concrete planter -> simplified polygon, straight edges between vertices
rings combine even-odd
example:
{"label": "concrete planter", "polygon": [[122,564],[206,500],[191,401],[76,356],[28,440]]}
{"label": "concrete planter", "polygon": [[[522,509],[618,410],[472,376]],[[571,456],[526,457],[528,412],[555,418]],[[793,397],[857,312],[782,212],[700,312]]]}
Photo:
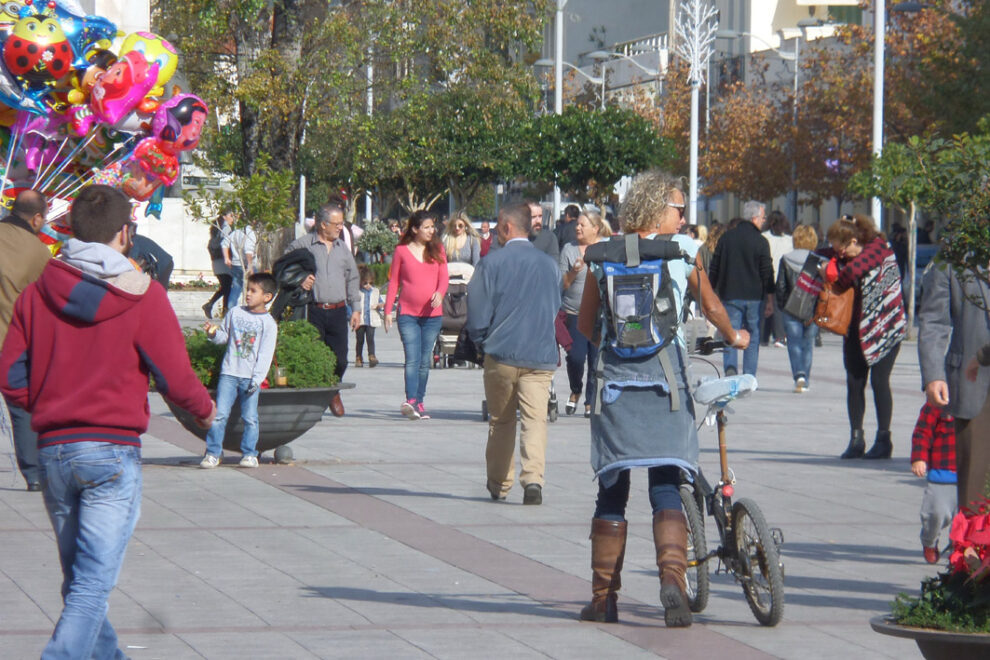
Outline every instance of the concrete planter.
{"label": "concrete planter", "polygon": [[886,616],[876,616],[869,621],[874,631],[886,635],[914,639],[923,657],[929,660],[984,660],[990,657],[990,634],[974,633],[958,633],[903,626],[893,622]]}
{"label": "concrete planter", "polygon": [[[340,390],[354,388],[353,383],[341,383],[333,388],[281,388],[261,389],[258,410],[259,418],[259,439],[256,447],[259,453],[276,449],[294,440],[309,430],[322,419],[332,397]],[[243,431],[239,404],[235,403],[231,411],[226,428],[223,446],[226,450],[238,452]],[[165,399],[167,405],[184,428],[205,441],[207,430],[196,425],[193,417],[184,410]]]}

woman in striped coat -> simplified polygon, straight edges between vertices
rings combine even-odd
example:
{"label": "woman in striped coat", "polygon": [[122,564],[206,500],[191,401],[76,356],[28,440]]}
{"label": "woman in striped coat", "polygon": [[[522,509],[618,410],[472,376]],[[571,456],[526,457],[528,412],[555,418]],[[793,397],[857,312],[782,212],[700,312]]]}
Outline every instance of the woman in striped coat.
{"label": "woman in striped coat", "polygon": [[[906,330],[906,321],[899,272],[894,254],[883,235],[869,216],[857,215],[850,219],[846,216],[832,224],[826,236],[832,248],[822,251],[834,260],[823,268],[825,278],[838,294],[854,287],[855,297],[852,319],[843,342],[844,365],[847,373],[847,408],[851,431],[849,444],[841,459],[861,458],[880,459],[890,458],[892,453],[890,426],[892,414],[892,396],[889,383],[890,375]],[[872,387],[878,427],[874,445],[866,452],[863,425],[865,411],[865,391],[868,378]]]}

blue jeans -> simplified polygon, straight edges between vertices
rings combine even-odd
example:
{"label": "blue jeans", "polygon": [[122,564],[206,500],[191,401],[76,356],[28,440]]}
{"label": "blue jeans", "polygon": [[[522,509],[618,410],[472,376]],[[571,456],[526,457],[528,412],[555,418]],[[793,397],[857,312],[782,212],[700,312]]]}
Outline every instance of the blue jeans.
{"label": "blue jeans", "polygon": [[230,287],[230,291],[227,304],[229,308],[233,308],[239,305],[244,283],[244,269],[240,266],[230,266],[230,273],[232,280]]}
{"label": "blue jeans", "polygon": [[[729,300],[723,302],[733,328],[747,330],[750,335],[750,341],[748,346],[743,352],[743,372],[747,374],[756,375],[760,343],[760,330],[765,302],[761,300]],[[738,362],[737,349],[727,347],[723,354],[723,371],[731,368],[738,373]]]}
{"label": "blue jeans", "polygon": [[799,319],[788,313],[781,310],[787,339],[787,347],[793,378],[803,377],[810,380],[810,375],[814,346],[814,340],[818,333],[818,327],[815,323],[805,324]]}
{"label": "blue jeans", "polygon": [[44,483],[44,501],[55,533],[63,575],[62,591],[64,607],[51,638],[42,654],[43,660],[86,658],[126,658],[117,647],[117,636],[107,617],[108,609],[107,600],[117,581],[127,545],[139,517],[142,486],[140,447],[98,442],[78,442],[46,446],[39,450],[40,466]]}
{"label": "blue jeans", "polygon": [[405,360],[405,399],[423,403],[434,347],[442,325],[442,317],[419,317],[411,315],[399,314],[397,323],[404,350]]}
{"label": "blue jeans", "polygon": [[[573,342],[570,351],[566,353],[565,360],[571,395],[581,394],[583,388],[585,394],[584,399],[585,405],[591,405],[595,387],[594,378],[594,370],[598,355],[598,347],[578,331],[577,323],[578,315],[567,313],[566,326]],[[587,370],[587,386],[583,387],[582,379],[585,374]]]}
{"label": "blue jeans", "polygon": [[222,455],[223,441],[230,412],[235,401],[240,400],[241,416],[244,426],[241,444],[241,453],[245,456],[257,456],[256,447],[259,433],[258,418],[258,404],[260,389],[249,395],[245,394],[251,385],[251,379],[220,374],[216,395],[217,415],[206,437],[207,453],[218,457]]}
{"label": "blue jeans", "polygon": [[[680,468],[673,466],[648,467],[648,484],[650,501],[654,514],[664,510],[682,510],[679,489],[681,478]],[[625,512],[630,490],[630,470],[621,471],[615,484],[606,489],[599,478],[599,490],[594,517],[596,518],[621,522],[625,520]]]}

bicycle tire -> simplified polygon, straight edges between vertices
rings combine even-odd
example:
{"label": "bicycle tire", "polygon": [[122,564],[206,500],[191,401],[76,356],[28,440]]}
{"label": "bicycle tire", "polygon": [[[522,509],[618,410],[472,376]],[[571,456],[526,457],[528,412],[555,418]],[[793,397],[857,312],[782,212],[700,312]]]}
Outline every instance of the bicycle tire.
{"label": "bicycle tire", "polygon": [[752,500],[743,498],[737,501],[732,507],[733,541],[738,561],[738,571],[744,594],[752,612],[761,625],[773,627],[778,624],[782,616],[784,605],[783,569],[777,547],[761,510]]}
{"label": "bicycle tire", "polygon": [[690,610],[694,613],[700,613],[705,609],[708,603],[710,590],[710,579],[707,561],[697,562],[698,558],[704,558],[707,554],[707,548],[704,522],[704,518],[698,506],[695,494],[695,489],[689,485],[682,485],[679,490],[688,528],[687,551],[688,567],[686,572],[687,592]]}

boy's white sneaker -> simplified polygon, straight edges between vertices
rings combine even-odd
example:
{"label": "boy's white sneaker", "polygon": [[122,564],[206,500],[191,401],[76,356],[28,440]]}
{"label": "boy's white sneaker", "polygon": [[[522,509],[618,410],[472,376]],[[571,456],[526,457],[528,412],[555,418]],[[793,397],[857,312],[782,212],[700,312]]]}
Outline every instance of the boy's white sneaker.
{"label": "boy's white sneaker", "polygon": [[219,457],[210,454],[206,454],[198,466],[203,469],[211,469],[215,468],[219,466],[221,461]]}
{"label": "boy's white sneaker", "polygon": [[243,468],[255,468],[259,467],[259,462],[257,456],[245,456],[239,461],[239,466]]}

